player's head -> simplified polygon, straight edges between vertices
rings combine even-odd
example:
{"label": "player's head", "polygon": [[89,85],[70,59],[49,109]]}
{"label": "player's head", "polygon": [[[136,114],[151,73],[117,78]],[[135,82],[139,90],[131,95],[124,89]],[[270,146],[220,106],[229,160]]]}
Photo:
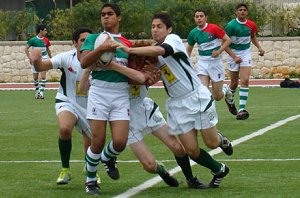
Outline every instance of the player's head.
{"label": "player's head", "polygon": [[237,15],[238,19],[243,19],[241,20],[245,19],[248,14],[248,6],[244,3],[239,3],[236,7],[236,17]]}
{"label": "player's head", "polygon": [[118,5],[116,4],[111,3],[107,3],[103,5],[101,9],[101,23],[104,30],[113,33],[118,33],[119,25],[119,24],[121,20],[121,11]]}
{"label": "player's head", "polygon": [[36,27],[36,33],[37,35],[40,34],[40,36],[46,36],[47,32],[46,26],[42,24],[38,25]]}
{"label": "player's head", "polygon": [[78,28],[73,32],[72,37],[73,44],[74,44],[76,48],[80,49],[87,36],[92,33],[92,30],[88,28],[83,27],[79,27],[81,28]]}
{"label": "player's head", "polygon": [[164,41],[168,34],[170,34],[172,31],[172,21],[170,16],[166,13],[158,13],[154,15],[152,19],[151,33],[153,38],[156,42],[161,43]]}
{"label": "player's head", "polygon": [[194,13],[194,20],[198,27],[199,26],[201,28],[203,28],[205,25],[207,21],[207,12],[203,9],[196,9]]}

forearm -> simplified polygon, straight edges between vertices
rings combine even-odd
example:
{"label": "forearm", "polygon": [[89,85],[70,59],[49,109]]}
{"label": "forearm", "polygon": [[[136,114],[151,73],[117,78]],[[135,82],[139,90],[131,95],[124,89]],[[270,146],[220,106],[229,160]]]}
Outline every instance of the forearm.
{"label": "forearm", "polygon": [[78,88],[80,92],[87,92],[90,86],[89,78],[91,70],[89,69],[91,68],[86,68],[88,69],[85,69],[80,79],[79,83]]}
{"label": "forearm", "polygon": [[188,56],[190,57],[193,49],[193,46],[190,46],[188,43],[186,47],[186,48]]}
{"label": "forearm", "polygon": [[52,56],[51,52],[49,48],[47,48],[47,51],[49,58],[52,58]]}
{"label": "forearm", "polygon": [[147,80],[145,76],[142,72],[126,67],[118,64],[119,63],[111,62],[109,66],[109,68],[113,69],[115,71],[124,75],[133,80],[138,82],[139,83],[143,83]]}
{"label": "forearm", "polygon": [[134,54],[148,56],[156,57],[157,56],[164,55],[165,53],[165,52],[164,48],[163,48],[159,46],[147,46],[143,47],[129,48],[128,49],[128,53],[130,54]]}
{"label": "forearm", "polygon": [[251,38],[252,43],[259,49],[261,49],[261,47],[258,40],[257,40],[256,36],[255,36]]}

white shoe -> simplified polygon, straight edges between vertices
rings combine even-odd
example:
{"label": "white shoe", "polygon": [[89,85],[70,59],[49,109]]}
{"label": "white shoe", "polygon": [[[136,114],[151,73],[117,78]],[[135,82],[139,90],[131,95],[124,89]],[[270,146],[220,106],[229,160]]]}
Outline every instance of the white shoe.
{"label": "white shoe", "polygon": [[41,92],[37,91],[35,93],[35,99],[40,99],[40,93]]}
{"label": "white shoe", "polygon": [[69,168],[62,168],[59,176],[57,180],[57,184],[60,185],[68,184],[68,183],[71,179],[71,175],[70,170]]}
{"label": "white shoe", "polygon": [[40,91],[42,92],[39,92],[39,97],[40,99],[44,99],[44,92]]}

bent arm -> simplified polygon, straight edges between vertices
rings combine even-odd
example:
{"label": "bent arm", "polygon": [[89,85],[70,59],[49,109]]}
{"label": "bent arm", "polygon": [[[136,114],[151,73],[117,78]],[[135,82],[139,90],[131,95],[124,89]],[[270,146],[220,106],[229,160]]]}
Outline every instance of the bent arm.
{"label": "bent arm", "polygon": [[53,68],[52,62],[48,59],[44,61],[42,61],[42,54],[40,49],[36,48],[30,53],[29,57],[30,61],[34,66],[35,70],[39,72],[46,71]]}
{"label": "bent arm", "polygon": [[187,44],[186,48],[188,56],[190,57],[193,49],[193,46],[192,46],[188,44]]}

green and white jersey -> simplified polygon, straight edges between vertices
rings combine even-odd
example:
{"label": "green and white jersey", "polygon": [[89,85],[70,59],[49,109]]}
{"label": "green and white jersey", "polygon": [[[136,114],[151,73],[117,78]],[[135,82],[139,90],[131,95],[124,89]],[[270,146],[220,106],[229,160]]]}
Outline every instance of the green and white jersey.
{"label": "green and white jersey", "polygon": [[83,93],[78,91],[78,86],[83,70],[79,61],[77,57],[77,53],[76,49],[74,49],[67,52],[61,53],[57,55],[50,59],[52,63],[53,67],[53,69],[60,69],[62,73],[60,81],[60,85],[56,96],[56,99],[60,101],[75,101],[79,104],[85,108],[86,108],[87,102],[87,93]]}
{"label": "green and white jersey", "polygon": [[[117,83],[128,82],[128,78],[125,76],[113,70],[101,70],[99,71],[93,71],[92,74],[92,79],[95,80],[99,80],[104,81],[110,83]],[[101,33],[96,33],[98,34],[90,34],[86,39],[81,49],[81,52],[85,50],[89,50],[90,51],[94,50],[94,44],[96,39],[99,35]],[[116,49],[115,56],[113,61],[115,61],[121,65],[127,66],[128,62],[128,55],[124,51],[120,49]],[[129,47],[131,46],[131,42],[119,34],[110,34],[114,39],[116,41],[124,44],[128,46]]]}
{"label": "green and white jersey", "polygon": [[33,48],[37,48],[41,49],[42,55],[42,60],[44,60],[48,59],[47,47],[51,46],[49,39],[48,39],[45,37],[39,38],[41,37],[36,36],[32,38],[27,42],[27,45]]}
{"label": "green and white jersey", "polygon": [[[212,60],[216,59],[212,57],[211,58],[212,52],[218,50],[221,46],[220,38],[221,39],[225,36],[225,31],[218,26],[214,24],[210,24],[206,23],[204,27],[205,28],[200,29],[199,27],[195,27],[189,34],[187,38],[187,41],[190,46],[194,46],[195,43],[197,43],[198,47],[199,59],[206,60]],[[218,57],[219,60],[222,57]]]}
{"label": "green and white jersey", "polygon": [[251,37],[257,32],[257,28],[256,24],[252,21],[248,19],[244,22],[240,22],[236,17],[236,19],[232,19],[227,25],[225,29],[225,30],[227,34],[231,39],[232,42],[229,47],[232,49],[242,51],[240,50],[245,50],[250,48],[251,41]]}
{"label": "green and white jersey", "polygon": [[169,34],[164,41],[160,46],[165,49],[165,53],[163,56],[159,56],[158,59],[159,59],[158,66],[160,68],[165,89],[169,97],[179,97],[184,96],[191,92],[200,88],[203,86],[198,77],[196,72],[193,67],[187,54],[185,46],[179,36],[174,34]]}

